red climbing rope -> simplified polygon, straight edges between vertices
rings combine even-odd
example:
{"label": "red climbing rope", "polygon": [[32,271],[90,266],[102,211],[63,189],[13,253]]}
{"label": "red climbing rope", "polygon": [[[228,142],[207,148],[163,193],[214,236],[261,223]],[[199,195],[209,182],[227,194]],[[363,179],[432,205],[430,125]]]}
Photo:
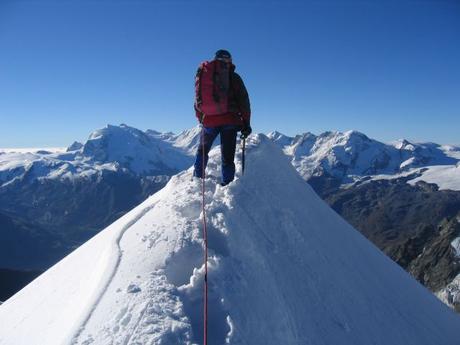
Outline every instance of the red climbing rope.
{"label": "red climbing rope", "polygon": [[202,197],[203,231],[203,235],[205,247],[204,254],[204,265],[205,269],[204,282],[204,345],[207,345],[207,330],[208,326],[207,322],[208,316],[208,282],[207,278],[208,272],[207,268],[208,254],[207,231],[206,221],[205,206],[205,159],[204,130],[204,126],[202,125],[201,139],[202,149]]}

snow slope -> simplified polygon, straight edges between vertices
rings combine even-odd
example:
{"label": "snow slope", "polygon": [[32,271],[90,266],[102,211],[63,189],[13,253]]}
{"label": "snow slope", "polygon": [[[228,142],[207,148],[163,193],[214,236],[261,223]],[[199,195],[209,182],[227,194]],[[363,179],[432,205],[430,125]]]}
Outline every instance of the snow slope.
{"label": "snow slope", "polygon": [[[302,344],[387,345],[458,345],[459,317],[376,248],[328,207],[299,176],[280,149],[262,134],[251,138],[248,148],[248,163],[245,175],[224,188],[217,184],[219,151],[214,150],[210,162],[206,196],[209,227],[210,344],[293,345]],[[197,344],[202,343],[202,247],[200,197],[200,182],[192,178],[190,169],[173,177],[167,186],[101,232],[0,306],[0,345],[34,344],[38,338],[42,344]]]}
{"label": "snow slope", "polygon": [[420,177],[410,180],[409,183],[414,184],[419,181],[422,180],[428,183],[434,183],[438,185],[439,189],[444,190],[460,190],[460,164],[455,165],[441,166],[430,166],[423,170]]}
{"label": "snow slope", "polygon": [[440,165],[428,166],[421,168],[417,168],[398,174],[378,175],[374,175],[367,181],[376,180],[393,179],[404,178],[408,178],[408,184],[414,185],[419,181],[436,184],[440,190],[449,190],[460,191],[460,162],[455,165]]}

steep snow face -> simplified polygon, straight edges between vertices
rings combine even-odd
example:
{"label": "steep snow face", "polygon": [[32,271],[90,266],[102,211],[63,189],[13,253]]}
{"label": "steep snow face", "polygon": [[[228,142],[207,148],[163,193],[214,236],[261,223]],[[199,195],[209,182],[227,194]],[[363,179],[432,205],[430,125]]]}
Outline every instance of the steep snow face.
{"label": "steep snow face", "polygon": [[[226,187],[217,184],[219,153],[216,149],[211,155],[205,194],[209,236],[209,343],[216,344],[278,345],[282,344],[409,345],[458,344],[457,331],[460,320],[456,315],[371,244],[320,200],[290,165],[286,156],[264,135],[251,137],[248,147],[248,164],[244,175]],[[202,344],[203,244],[200,181],[192,178],[190,169],[172,178],[166,187],[114,223],[52,268],[6,302],[0,308],[0,344],[31,344],[37,339],[47,344]]]}
{"label": "steep snow face", "polygon": [[[325,132],[317,136],[311,133],[307,133],[291,138],[277,132],[271,132],[268,136],[271,140],[281,147],[286,154],[291,157],[291,162],[301,175],[307,180],[314,176],[330,176],[339,180],[343,183],[353,182],[364,177],[377,175],[394,176],[399,176],[404,173],[424,173],[416,170],[421,167],[442,166],[453,168],[459,161],[460,149],[452,146],[443,146],[432,143],[414,144],[402,139],[388,145],[369,138],[365,135],[357,131],[348,131],[346,132]],[[423,180],[443,183],[443,176],[436,174],[437,170],[435,168],[430,176]]]}

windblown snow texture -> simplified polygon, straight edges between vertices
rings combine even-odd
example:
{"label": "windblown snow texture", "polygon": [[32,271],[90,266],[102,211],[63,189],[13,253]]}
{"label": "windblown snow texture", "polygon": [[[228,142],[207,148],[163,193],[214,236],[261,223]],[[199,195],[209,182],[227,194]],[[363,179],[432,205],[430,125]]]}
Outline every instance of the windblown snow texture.
{"label": "windblown snow texture", "polygon": [[[362,345],[451,345],[458,344],[459,317],[377,249],[329,208],[300,177],[279,148],[262,134],[251,138],[248,148],[245,176],[222,188],[217,182],[220,155],[216,149],[212,152],[206,185],[206,207],[209,224],[210,344],[293,345]],[[201,226],[200,181],[192,179],[190,169],[173,177],[166,187],[121,218],[42,275],[0,307],[0,345],[32,344],[38,339],[44,344],[198,344],[202,342],[202,319],[203,243]]]}

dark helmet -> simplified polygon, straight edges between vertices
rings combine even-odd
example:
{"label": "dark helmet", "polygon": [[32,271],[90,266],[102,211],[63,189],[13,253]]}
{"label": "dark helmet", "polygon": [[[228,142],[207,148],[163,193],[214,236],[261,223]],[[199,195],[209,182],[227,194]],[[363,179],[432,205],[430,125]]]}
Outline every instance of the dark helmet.
{"label": "dark helmet", "polygon": [[218,60],[231,60],[232,58],[231,53],[226,50],[220,49],[222,50],[218,50],[215,54],[215,59]]}

